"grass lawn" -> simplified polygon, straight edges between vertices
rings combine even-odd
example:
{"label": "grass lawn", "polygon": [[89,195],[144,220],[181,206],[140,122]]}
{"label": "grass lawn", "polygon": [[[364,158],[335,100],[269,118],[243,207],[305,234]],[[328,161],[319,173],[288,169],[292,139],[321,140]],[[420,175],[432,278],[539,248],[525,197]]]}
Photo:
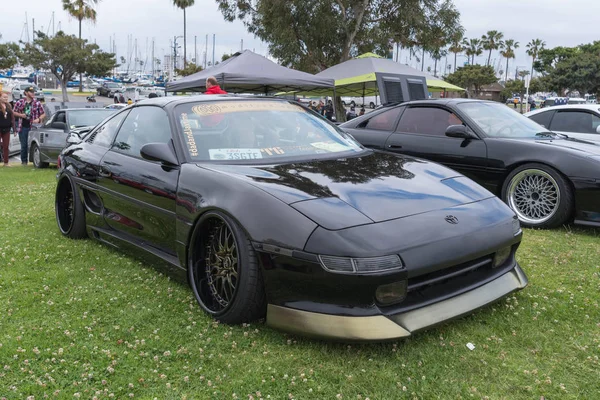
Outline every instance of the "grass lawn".
{"label": "grass lawn", "polygon": [[[173,280],[153,267],[91,240],[73,241],[62,237],[56,226],[53,208],[56,169],[38,170],[18,166],[0,169],[0,399],[54,398],[231,399],[456,399],[600,399],[600,231],[575,227],[546,231],[527,230],[518,257],[531,282],[526,289],[475,314],[398,342],[360,345],[317,342],[275,331],[260,323],[232,327],[216,323],[200,311],[187,286]],[[465,346],[468,342],[475,344],[473,352]]]}

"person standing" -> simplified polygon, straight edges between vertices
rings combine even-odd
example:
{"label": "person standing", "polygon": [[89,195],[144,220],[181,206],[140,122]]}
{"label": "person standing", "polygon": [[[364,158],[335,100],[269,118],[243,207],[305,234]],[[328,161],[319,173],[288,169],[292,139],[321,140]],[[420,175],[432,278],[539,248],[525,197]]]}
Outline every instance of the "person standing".
{"label": "person standing", "polygon": [[24,90],[25,98],[17,101],[14,107],[14,116],[21,118],[17,131],[19,135],[19,139],[21,144],[21,153],[20,153],[22,165],[27,165],[28,159],[28,137],[32,124],[39,123],[45,118],[44,110],[42,105],[35,97],[35,91],[33,87],[29,87]]}
{"label": "person standing", "polygon": [[15,122],[14,113],[9,101],[8,93],[4,92],[0,92],[0,148],[2,151],[2,157],[5,168],[9,166],[9,154],[10,130],[15,128]]}
{"label": "person standing", "polygon": [[206,82],[206,86],[207,90],[206,89],[205,94],[227,94],[227,92],[221,89],[216,78],[211,76],[211,77],[207,78]]}

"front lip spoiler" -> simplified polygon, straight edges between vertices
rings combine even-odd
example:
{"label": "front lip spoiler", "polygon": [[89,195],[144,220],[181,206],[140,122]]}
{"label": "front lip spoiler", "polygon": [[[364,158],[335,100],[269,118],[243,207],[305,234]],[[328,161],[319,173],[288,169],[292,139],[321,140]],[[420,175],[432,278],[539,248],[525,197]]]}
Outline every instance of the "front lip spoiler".
{"label": "front lip spoiler", "polygon": [[475,289],[443,301],[403,313],[387,316],[382,315],[357,317],[332,315],[293,309],[269,304],[267,310],[267,325],[277,329],[312,337],[331,340],[366,341],[375,341],[390,340],[407,337],[418,331],[465,315],[496,301],[504,296],[528,286],[528,279],[523,271],[517,263],[514,269],[490,282]]}

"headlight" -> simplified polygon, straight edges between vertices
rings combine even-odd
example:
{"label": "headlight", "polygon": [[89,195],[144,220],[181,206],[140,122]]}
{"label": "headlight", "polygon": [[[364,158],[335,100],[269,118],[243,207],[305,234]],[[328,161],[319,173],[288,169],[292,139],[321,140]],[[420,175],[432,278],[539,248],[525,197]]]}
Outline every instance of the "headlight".
{"label": "headlight", "polygon": [[493,263],[492,267],[495,268],[505,263],[510,256],[512,251],[511,246],[500,249],[496,252],[494,256]]}
{"label": "headlight", "polygon": [[383,272],[387,272],[395,270],[399,270],[404,267],[398,255],[392,255],[368,258],[354,258],[327,256],[320,255],[319,258],[321,264],[327,271],[335,273],[358,274],[366,274]]}

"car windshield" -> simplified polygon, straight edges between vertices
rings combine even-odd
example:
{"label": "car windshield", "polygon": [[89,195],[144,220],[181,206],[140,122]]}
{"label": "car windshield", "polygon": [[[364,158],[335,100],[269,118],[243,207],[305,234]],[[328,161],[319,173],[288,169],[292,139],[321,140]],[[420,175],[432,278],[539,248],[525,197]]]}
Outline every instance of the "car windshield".
{"label": "car windshield", "polygon": [[73,110],[69,112],[69,124],[71,129],[79,127],[90,126],[94,126],[115,112],[115,110],[105,109],[95,109],[93,110]]}
{"label": "car windshield", "polygon": [[176,107],[175,112],[181,134],[189,155],[193,161],[226,161],[238,163],[260,162],[289,158],[304,160],[331,156],[332,154],[349,155],[363,151],[362,147],[349,136],[322,118],[298,105],[287,101],[271,100],[226,100],[217,102],[198,102],[183,104]]}
{"label": "car windshield", "polygon": [[488,102],[466,102],[457,105],[462,112],[472,119],[485,134],[490,137],[515,138],[533,138],[541,136],[545,134],[552,135],[552,133],[540,125],[503,104]]}

